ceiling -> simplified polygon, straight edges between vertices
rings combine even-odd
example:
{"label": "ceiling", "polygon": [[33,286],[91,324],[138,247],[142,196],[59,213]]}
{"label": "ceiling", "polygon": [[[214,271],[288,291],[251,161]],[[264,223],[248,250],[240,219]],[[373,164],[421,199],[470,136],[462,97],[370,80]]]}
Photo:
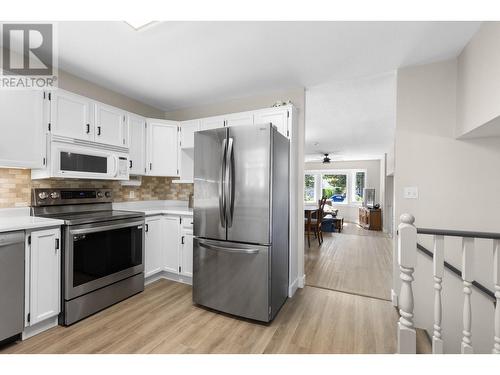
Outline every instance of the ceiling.
{"label": "ceiling", "polygon": [[377,159],[390,149],[394,138],[396,106],[396,72],[361,79],[332,82],[311,87],[306,90],[306,138],[305,153],[310,155],[307,161],[318,160],[322,158],[320,154],[329,153],[332,160],[364,160]]}
{"label": "ceiling", "polygon": [[300,87],[311,88],[328,81],[356,79],[392,71],[401,66],[423,63],[455,56],[479,27],[479,22],[178,22],[159,22],[138,32],[123,21],[105,21],[87,22],[58,22],[59,68],[166,111],[228,100],[257,94],[272,90]]}

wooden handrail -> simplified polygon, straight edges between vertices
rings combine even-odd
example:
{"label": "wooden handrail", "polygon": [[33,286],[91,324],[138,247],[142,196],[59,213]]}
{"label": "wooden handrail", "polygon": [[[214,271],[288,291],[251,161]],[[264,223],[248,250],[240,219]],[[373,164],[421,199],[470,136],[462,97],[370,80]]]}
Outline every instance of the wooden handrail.
{"label": "wooden handrail", "polygon": [[[484,294],[490,298],[496,306],[496,300],[495,293],[480,283],[476,281],[472,281],[472,285]],[[458,269],[449,263],[444,260],[444,265],[447,269],[460,278],[462,278],[462,272]],[[422,245],[417,242],[417,249],[421,251],[424,254],[431,258],[433,257],[433,253]]]}
{"label": "wooden handrail", "polygon": [[437,235],[457,237],[468,238],[496,239],[500,239],[500,233],[482,232],[471,231],[451,230],[436,229],[424,228],[417,228],[417,233],[427,235]]}
{"label": "wooden handrail", "polygon": [[[474,287],[489,297],[495,299],[494,318],[494,333],[492,353],[500,354],[500,233],[422,228],[416,228],[414,224],[415,220],[414,216],[410,214],[402,214],[398,227],[398,261],[401,285],[399,297],[400,319],[398,323],[398,353],[416,353],[416,334],[414,320],[414,305],[413,284],[417,249],[432,257],[433,261],[434,299],[434,318],[432,342],[433,353],[443,353],[444,349],[442,332],[443,304],[442,300],[443,278],[444,269],[448,269],[461,278],[463,285],[462,333],[461,348],[461,354],[469,354],[474,352],[472,326],[472,295]],[[494,292],[474,280],[473,270],[475,253],[475,238],[492,240],[493,260],[493,272]],[[446,236],[458,237],[462,239],[461,259],[462,257],[461,271],[444,261],[444,241]],[[433,253],[417,243],[417,234],[434,236],[434,250]]]}

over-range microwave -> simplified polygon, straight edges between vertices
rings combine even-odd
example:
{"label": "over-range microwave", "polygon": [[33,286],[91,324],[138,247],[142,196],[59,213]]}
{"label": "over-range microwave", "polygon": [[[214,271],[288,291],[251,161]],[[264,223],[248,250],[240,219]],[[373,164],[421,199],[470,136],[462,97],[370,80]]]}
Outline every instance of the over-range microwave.
{"label": "over-range microwave", "polygon": [[118,148],[102,146],[73,140],[57,139],[53,138],[50,142],[50,150],[47,171],[32,171],[32,178],[44,178],[48,177],[59,178],[98,179],[115,180],[128,180],[129,176],[128,159],[129,157],[125,150],[118,150]]}

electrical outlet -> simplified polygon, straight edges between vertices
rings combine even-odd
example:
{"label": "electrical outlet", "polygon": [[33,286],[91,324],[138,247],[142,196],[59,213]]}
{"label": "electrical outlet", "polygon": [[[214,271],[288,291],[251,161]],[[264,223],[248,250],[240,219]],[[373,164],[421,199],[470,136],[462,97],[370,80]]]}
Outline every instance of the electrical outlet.
{"label": "electrical outlet", "polygon": [[410,187],[405,187],[404,190],[404,198],[407,199],[418,199],[418,187],[414,186]]}
{"label": "electrical outlet", "polygon": [[135,198],[135,191],[131,190],[129,193],[129,198],[131,199]]}

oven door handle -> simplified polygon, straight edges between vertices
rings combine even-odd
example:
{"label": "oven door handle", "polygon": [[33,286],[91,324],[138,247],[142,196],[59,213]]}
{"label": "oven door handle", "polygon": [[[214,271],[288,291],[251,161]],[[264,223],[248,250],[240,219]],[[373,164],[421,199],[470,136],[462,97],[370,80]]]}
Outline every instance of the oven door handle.
{"label": "oven door handle", "polygon": [[142,227],[138,229],[143,229],[144,222],[145,221],[141,220],[140,221],[136,221],[118,224],[104,225],[100,225],[93,227],[81,229],[70,229],[71,236],[72,235],[73,235],[93,233],[101,232],[111,230],[124,228],[137,226],[141,226]]}

